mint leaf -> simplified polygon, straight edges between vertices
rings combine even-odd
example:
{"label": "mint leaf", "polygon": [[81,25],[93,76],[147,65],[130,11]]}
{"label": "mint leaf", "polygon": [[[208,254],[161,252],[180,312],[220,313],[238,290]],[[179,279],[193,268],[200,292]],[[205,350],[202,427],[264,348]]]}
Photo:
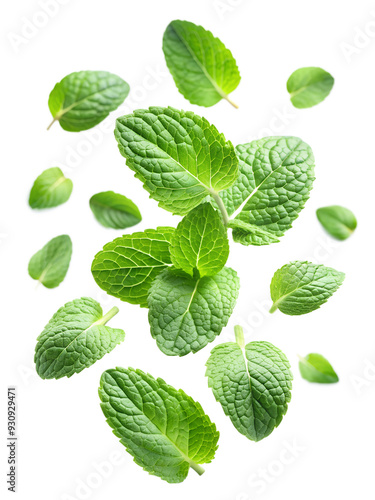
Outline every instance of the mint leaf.
{"label": "mint leaf", "polygon": [[137,206],[128,198],[120,194],[115,193],[112,191],[107,191],[93,195],[90,200],[90,207],[97,221],[105,227],[117,229],[124,229],[138,224],[142,219],[141,215]]}
{"label": "mint leaf", "polygon": [[214,209],[210,203],[204,203],[192,210],[178,225],[171,242],[170,252],[173,265],[178,268],[183,270],[192,276],[195,269],[199,271],[200,277],[216,275],[224,266],[229,256],[229,244],[226,231],[223,224],[220,214]]}
{"label": "mint leaf", "polygon": [[72,181],[64,176],[60,168],[56,167],[52,167],[42,172],[35,181],[32,187],[29,198],[29,204],[31,208],[39,209],[55,207],[64,203],[69,200],[73,187]]}
{"label": "mint leaf", "polygon": [[317,218],[327,232],[334,238],[341,240],[347,239],[357,227],[357,220],[353,213],[348,209],[341,206],[334,205],[320,208],[316,211]]}
{"label": "mint leaf", "polygon": [[240,344],[231,342],[216,346],[212,351],[206,365],[207,369],[208,384],[212,389],[216,400],[221,404],[225,414],[229,416],[235,428],[250,440],[259,441],[271,434],[275,427],[280,424],[291,399],[292,375],[289,362],[285,355],[276,347],[269,342],[259,341],[250,342],[245,347],[242,334],[238,340]]}
{"label": "mint leaf", "polygon": [[124,340],[125,334],[123,330],[111,328],[104,326],[119,311],[116,306],[103,316],[102,308],[99,303],[87,296],[67,303],[56,312],[39,336],[34,357],[37,372],[42,379],[58,379],[65,376],[70,377],[93,364],[115,348],[115,346]]}
{"label": "mint leaf", "polygon": [[149,313],[149,321],[152,335],[161,351],[168,355],[174,355],[183,356],[191,352],[195,353],[213,341],[227,323],[232,313],[238,296],[239,286],[239,280],[235,271],[230,268],[223,268],[217,275],[198,278],[193,278],[182,271],[172,268],[164,271],[155,279],[151,286],[148,299]]}
{"label": "mint leaf", "polygon": [[300,139],[295,137],[268,137],[250,143],[237,146],[236,151],[239,161],[239,176],[235,183],[229,188],[220,194],[229,216],[234,214],[235,218],[230,221],[228,226],[233,228],[233,240],[246,245],[265,245],[275,242],[289,229],[308,199],[314,178],[314,158],[310,147]]}
{"label": "mint leaf", "polygon": [[48,128],[50,128],[55,121],[59,121],[62,128],[67,131],[75,132],[90,129],[102,121],[108,116],[110,112],[118,108],[126,98],[129,92],[129,85],[119,77],[113,74],[103,71],[82,71],[69,74],[56,84],[49,96],[48,105],[54,119]]}
{"label": "mint leaf", "polygon": [[326,358],[319,354],[315,353],[311,353],[304,357],[300,357],[299,367],[302,378],[310,382],[317,383],[337,383],[339,380],[339,378],[331,365]]}
{"label": "mint leaf", "polygon": [[72,253],[72,243],[70,237],[67,235],[61,235],[50,240],[43,248],[33,255],[29,262],[28,269],[30,277],[40,282],[47,288],[56,288],[64,279],[68,270]]}
{"label": "mint leaf", "polygon": [[135,172],[135,176],[143,182],[145,188],[161,207],[176,214],[184,215],[201,203],[208,194],[214,195],[219,191],[232,185],[238,174],[238,160],[231,142],[226,142],[224,136],[204,119],[191,112],[178,111],[172,108],[151,107],[147,110],[138,110],[131,114],[117,119],[115,133],[121,154],[126,158],[127,165]]}
{"label": "mint leaf", "polygon": [[328,300],[344,281],[345,274],[323,265],[319,265],[308,262],[295,261],[281,267],[274,275],[271,282],[271,297],[273,301],[273,305],[270,312],[273,312],[278,309],[285,314],[292,315],[302,315],[313,311],[317,309]]}
{"label": "mint leaf", "polygon": [[326,71],[318,67],[304,67],[306,68],[301,68],[292,73],[287,82],[287,89],[290,94],[292,104],[297,108],[308,108],[316,105],[323,101],[330,93],[334,84],[334,78]]}
{"label": "mint leaf", "polygon": [[150,473],[170,483],[180,483],[187,477],[190,467],[200,475],[205,471],[200,464],[209,463],[214,459],[219,433],[215,426],[204,412],[200,404],[180,390],[175,389],[160,378],[156,379],[140,370],[118,368],[104,371],[101,378],[99,392],[101,407],[109,425],[126,449],[134,458],[134,462]]}
{"label": "mint leaf", "polygon": [[150,286],[156,276],[171,263],[169,248],[174,231],[172,227],[160,227],[155,230],[149,229],[143,232],[138,232],[120,237],[109,243],[96,255],[92,264],[92,274],[97,284],[107,293],[132,304],[138,304],[142,307],[147,307],[147,297]]}
{"label": "mint leaf", "polygon": [[167,65],[181,94],[192,103],[207,107],[212,106],[224,98],[235,107],[239,107],[227,97],[238,85],[241,79],[236,62],[231,53],[219,39],[214,37],[212,33],[202,27],[186,21],[174,20],[167,27],[163,37],[163,49]]}

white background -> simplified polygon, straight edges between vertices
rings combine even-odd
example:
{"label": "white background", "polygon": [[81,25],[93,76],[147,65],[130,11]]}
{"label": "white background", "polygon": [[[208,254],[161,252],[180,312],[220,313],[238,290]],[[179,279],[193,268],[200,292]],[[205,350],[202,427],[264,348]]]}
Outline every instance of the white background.
{"label": "white background", "polygon": [[[0,235],[2,354],[1,429],[2,491],[5,487],[5,431],[6,385],[18,386],[18,496],[23,500],[137,498],[241,500],[256,499],[370,498],[373,494],[374,457],[375,365],[373,266],[374,225],[373,210],[374,176],[375,3],[366,1],[214,0],[165,1],[75,0],[61,2],[47,18],[37,0],[2,2],[1,154]],[[178,224],[179,219],[159,208],[136,181],[118,151],[113,135],[115,117],[149,105],[168,105],[202,114],[236,145],[266,135],[297,135],[310,144],[316,156],[316,182],[310,200],[291,230],[276,244],[264,247],[247,247],[233,244],[228,264],[238,271],[241,281],[240,297],[228,326],[217,341],[197,354],[179,358],[162,355],[150,335],[146,311],[108,296],[96,286],[89,269],[94,255],[102,246],[122,233],[99,226],[89,209],[88,198],[99,191],[114,190],[130,197],[140,207],[144,220],[135,230]],[[219,450],[201,478],[192,470],[184,483],[172,486],[146,473],[135,464],[104,421],[96,391],[102,371],[113,366],[136,367],[150,372],[199,400],[220,431]],[[242,324],[248,340],[269,340],[283,350],[290,359],[295,377],[289,410],[280,427],[258,444],[237,433],[206,385],[205,363],[214,344],[233,339],[233,325]],[[57,308],[70,300],[87,295],[99,300],[105,311],[117,304],[121,311],[109,324],[126,330],[126,341],[92,367],[69,379],[42,381],[35,373],[33,359],[36,338]],[[179,94],[165,64],[161,46],[163,31],[170,21],[178,18],[193,21],[213,31],[234,53],[243,79],[231,98],[239,104],[239,111],[224,101],[209,109],[193,106]],[[123,106],[95,129],[77,134],[63,131],[57,123],[47,132],[51,118],[46,101],[53,85],[68,73],[85,69],[112,71],[127,80],[132,92]],[[270,280],[277,268],[294,259],[306,259],[329,265],[347,274],[344,285],[320,310],[298,318],[268,313]],[[66,233],[73,239],[73,257],[65,281],[53,291],[39,286],[27,275],[28,259],[52,237]],[[324,102],[309,110],[295,110],[289,101],[285,86],[290,73],[302,66],[321,66],[336,78],[332,93]],[[27,205],[29,190],[40,171],[57,165],[73,180],[74,190],[69,203],[51,210],[33,211]],[[358,219],[358,229],[347,242],[336,242],[324,233],[314,214],[317,207],[339,203],[353,210]],[[299,375],[297,355],[311,352],[323,353],[341,376],[339,384],[323,386],[306,383]],[[104,473],[95,471],[102,462],[108,462]]]}

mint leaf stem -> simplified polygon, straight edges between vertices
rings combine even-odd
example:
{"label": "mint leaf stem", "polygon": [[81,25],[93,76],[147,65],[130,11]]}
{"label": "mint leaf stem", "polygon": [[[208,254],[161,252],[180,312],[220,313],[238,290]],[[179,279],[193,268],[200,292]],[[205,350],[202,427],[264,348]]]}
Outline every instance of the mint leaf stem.
{"label": "mint leaf stem", "polygon": [[198,464],[192,461],[189,461],[189,464],[191,468],[201,476],[205,471],[205,469]]}
{"label": "mint leaf stem", "polygon": [[237,325],[234,328],[235,333],[235,337],[237,344],[241,347],[239,348],[244,349],[245,346],[243,329],[241,326]]}
{"label": "mint leaf stem", "polygon": [[228,213],[223,202],[223,201],[217,192],[212,192],[211,195],[214,200],[219,208],[222,215],[224,225],[227,226],[229,222],[229,218]]}
{"label": "mint leaf stem", "polygon": [[239,109],[239,106],[230,99],[228,95],[226,95],[225,94],[224,99],[228,101],[227,102],[231,104],[234,108]]}
{"label": "mint leaf stem", "polygon": [[47,131],[48,131],[57,120],[56,116],[54,119],[53,117],[53,119],[49,125],[48,124]]}
{"label": "mint leaf stem", "polygon": [[115,306],[109,311],[99,320],[94,324],[99,325],[103,325],[103,326],[112,318],[116,315],[119,311],[118,307]]}
{"label": "mint leaf stem", "polygon": [[278,308],[277,303],[276,301],[271,307],[269,311],[270,314],[271,312],[271,314],[275,312]]}

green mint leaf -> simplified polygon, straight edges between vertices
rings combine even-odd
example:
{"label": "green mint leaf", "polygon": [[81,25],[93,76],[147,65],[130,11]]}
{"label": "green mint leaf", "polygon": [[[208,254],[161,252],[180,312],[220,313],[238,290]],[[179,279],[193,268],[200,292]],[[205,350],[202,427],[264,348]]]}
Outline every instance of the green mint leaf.
{"label": "green mint leaf", "polygon": [[239,279],[235,271],[230,268],[224,268],[214,276],[205,276],[201,278],[193,278],[182,271],[172,268],[164,271],[155,279],[151,286],[148,299],[150,328],[160,350],[168,355],[174,355],[183,356],[191,352],[196,353],[216,338],[227,323],[233,311],[239,293]]}
{"label": "green mint leaf", "polygon": [[246,246],[250,244],[257,244],[254,242],[262,242],[258,244],[267,244],[276,243],[280,241],[277,237],[258,226],[247,223],[239,219],[232,219],[228,221],[227,227],[233,229],[233,237],[234,241],[242,244]]}
{"label": "green mint leaf", "polygon": [[117,229],[125,229],[139,223],[142,219],[139,209],[130,199],[120,194],[115,193],[112,191],[107,191],[93,195],[90,200],[90,207],[95,217],[99,223],[105,227]]}
{"label": "green mint leaf", "polygon": [[267,137],[250,143],[237,146],[236,150],[239,160],[239,176],[235,183],[228,189],[219,193],[229,214],[235,216],[227,225],[233,228],[233,240],[246,245],[265,245],[275,242],[289,229],[308,199],[314,178],[314,158],[310,147],[300,139],[295,137]]}
{"label": "green mint leaf", "polygon": [[207,107],[212,106],[224,98],[235,107],[239,107],[229,99],[228,95],[237,88],[241,78],[236,62],[231,53],[219,39],[214,37],[212,33],[202,27],[186,21],[174,20],[167,26],[163,39],[163,49],[167,65],[181,94],[192,103]]}
{"label": "green mint leaf", "polygon": [[138,232],[120,237],[109,243],[96,255],[92,264],[92,274],[97,284],[107,293],[132,304],[138,304],[142,307],[147,307],[147,295],[152,282],[158,274],[171,264],[169,248],[174,231],[172,227],[160,227],[155,230],[149,229],[143,232]]}
{"label": "green mint leaf", "polygon": [[300,357],[299,367],[302,378],[310,382],[317,383],[335,383],[339,381],[339,377],[338,376],[331,365],[326,358],[319,354],[315,353],[311,353],[304,357]]}
{"label": "green mint leaf", "polygon": [[70,237],[67,235],[61,235],[50,240],[43,248],[33,255],[29,262],[28,269],[29,274],[33,279],[37,280],[47,288],[56,288],[64,279],[68,270],[72,253],[72,243]]}
{"label": "green mint leaf", "polygon": [[301,68],[292,73],[287,82],[287,89],[289,93],[292,104],[297,108],[308,108],[316,105],[323,101],[330,93],[334,84],[334,78],[326,71],[318,67],[304,67],[306,68]]}
{"label": "green mint leaf", "polygon": [[103,312],[100,304],[91,298],[84,297],[67,303],[56,312],[39,336],[36,347],[34,360],[36,364],[36,371],[42,379],[58,379],[64,377],[70,377],[93,364],[115,348],[115,346],[124,340],[125,334],[123,330],[110,328],[104,325],[119,311],[116,306],[103,316]]}
{"label": "green mint leaf", "polygon": [[229,255],[229,244],[226,231],[219,213],[214,209],[210,203],[204,203],[192,210],[178,225],[172,239],[170,250],[173,265],[178,268],[193,276],[194,270],[198,270],[201,277],[215,275],[224,267]]}
{"label": "green mint leaf", "polygon": [[35,181],[30,192],[29,201],[30,208],[39,209],[50,208],[58,206],[69,200],[73,187],[72,181],[64,176],[60,168],[56,167],[52,167],[42,172]]}
{"label": "green mint leaf", "polygon": [[353,213],[348,209],[341,206],[334,205],[320,208],[316,211],[317,218],[327,232],[334,238],[341,240],[347,239],[357,227],[357,220]]}
{"label": "green mint leaf", "polygon": [[280,424],[291,399],[292,375],[289,362],[285,355],[276,347],[268,342],[256,341],[248,344],[242,348],[236,343],[230,342],[216,346],[212,351],[206,365],[207,369],[208,385],[212,388],[215,398],[221,405],[226,415],[229,416],[235,428],[250,440],[259,441],[271,434],[275,427]]}
{"label": "green mint leaf", "polygon": [[119,77],[113,74],[103,71],[82,71],[69,74],[56,84],[49,96],[48,105],[53,117],[53,121],[48,128],[56,121],[59,121],[62,128],[67,131],[76,132],[89,129],[93,127],[102,121],[108,116],[110,112],[118,108],[126,98],[129,92],[129,85]]}
{"label": "green mint leaf", "polygon": [[313,311],[317,309],[328,300],[344,281],[345,274],[323,265],[319,265],[308,262],[295,261],[285,265],[275,272],[271,282],[271,297],[273,301],[273,305],[270,312],[273,312],[278,309],[285,314],[292,315],[302,315]]}
{"label": "green mint leaf", "polygon": [[126,158],[127,165],[135,172],[135,176],[143,182],[145,188],[161,207],[176,214],[184,215],[204,200],[206,196],[227,188],[233,184],[238,175],[238,160],[231,142],[226,142],[224,136],[204,119],[191,112],[178,111],[172,108],[151,107],[147,110],[137,110],[132,114],[117,119],[115,134],[121,154]]}
{"label": "green mint leaf", "polygon": [[184,393],[181,389],[177,390],[166,383],[160,378],[156,379],[140,370],[118,368],[104,371],[101,378],[99,392],[101,407],[109,425],[126,449],[134,458],[134,462],[150,473],[170,483],[179,483],[185,480],[191,467],[200,475],[205,471],[200,464],[209,463],[214,459],[219,435],[215,425],[204,412],[200,404]]}

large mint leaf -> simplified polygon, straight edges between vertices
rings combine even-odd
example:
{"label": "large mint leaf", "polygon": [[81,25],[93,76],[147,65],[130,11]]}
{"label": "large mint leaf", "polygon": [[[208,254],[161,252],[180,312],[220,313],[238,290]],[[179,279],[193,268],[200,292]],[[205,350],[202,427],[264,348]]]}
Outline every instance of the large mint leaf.
{"label": "large mint leaf", "polygon": [[180,390],[175,389],[160,378],[156,379],[140,370],[117,368],[103,372],[100,383],[99,395],[102,402],[101,407],[108,423],[127,450],[134,458],[134,462],[150,473],[170,483],[178,483],[183,481],[192,467],[200,476],[204,471],[200,464],[209,463],[214,458],[219,436],[215,426],[204,412],[200,404]]}
{"label": "large mint leaf", "polygon": [[328,96],[332,89],[334,84],[334,79],[331,74],[319,67],[305,67],[296,70],[292,73],[287,82],[287,89],[290,94],[290,98],[293,105],[297,108],[308,108],[316,105],[323,101]]}
{"label": "large mint leaf", "polygon": [[331,206],[321,207],[316,212],[317,218],[327,232],[334,238],[341,240],[347,239],[357,227],[357,220],[353,213],[348,209],[344,207],[336,205]]}
{"label": "large mint leaf", "polygon": [[200,278],[193,278],[182,271],[172,268],[164,271],[156,278],[151,286],[148,301],[151,333],[161,351],[168,355],[174,355],[183,356],[191,352],[195,353],[213,341],[227,323],[232,313],[238,296],[239,286],[239,280],[235,271],[230,268],[223,268],[217,275]]}
{"label": "large mint leaf", "polygon": [[279,425],[287,411],[288,404],[291,399],[292,375],[289,362],[285,355],[276,347],[268,342],[256,341],[241,346],[236,343],[230,342],[216,346],[212,351],[206,365],[207,369],[208,384],[212,389],[216,400],[221,404],[225,414],[229,416],[235,428],[249,439],[255,441],[259,441],[271,434],[275,427]]}
{"label": "large mint leaf", "polygon": [[42,172],[35,181],[30,192],[29,201],[30,208],[39,209],[50,208],[55,207],[64,203],[68,200],[71,194],[73,187],[72,181],[64,176],[60,168],[56,167],[52,167]]}
{"label": "large mint leaf", "polygon": [[39,336],[36,347],[34,360],[36,364],[36,371],[42,379],[58,379],[65,376],[70,377],[93,364],[115,348],[115,346],[124,340],[125,334],[123,330],[110,328],[104,325],[119,311],[116,306],[103,316],[101,305],[91,298],[84,297],[67,303],[56,312]]}
{"label": "large mint leaf", "polygon": [[[230,216],[235,214],[235,218],[230,221],[229,227],[238,226],[233,229],[233,239],[245,245],[265,245],[275,242],[289,229],[308,199],[314,178],[314,158],[310,147],[301,140],[295,137],[269,137],[249,143],[237,146],[236,150],[239,160],[239,176],[235,183],[228,189],[219,193]],[[239,227],[238,220],[243,226]]]}
{"label": "large mint leaf", "polygon": [[241,79],[236,62],[231,53],[218,38],[215,38],[211,32],[190,22],[178,20],[174,20],[168,25],[163,38],[163,49],[167,65],[173,77],[179,91],[193,104],[209,107],[215,104],[224,98],[237,108],[228,96],[238,85]]}
{"label": "large mint leaf", "polygon": [[319,354],[315,353],[311,353],[304,357],[300,357],[299,367],[302,378],[310,382],[315,383],[337,383],[339,380],[339,378],[332,366],[326,358]]}
{"label": "large mint leaf", "polygon": [[228,258],[229,252],[229,244],[226,230],[224,227],[220,214],[214,209],[210,203],[204,203],[192,210],[178,225],[172,239],[170,250],[172,263],[178,268],[183,270],[193,277],[194,270],[198,270],[201,277],[215,275],[223,268]]}
{"label": "large mint leaf", "polygon": [[298,261],[294,261],[285,265],[275,272],[271,282],[271,297],[273,301],[273,305],[270,312],[273,312],[278,309],[285,314],[292,315],[302,315],[313,311],[317,309],[328,300],[344,281],[345,274],[332,268],[307,262]]}
{"label": "large mint leaf", "polygon": [[116,229],[124,229],[138,224],[142,219],[139,209],[132,201],[123,195],[110,191],[98,193],[91,197],[89,204],[94,215],[98,222],[105,227]]}
{"label": "large mint leaf", "polygon": [[185,215],[193,208],[201,203],[208,194],[213,194],[232,185],[238,176],[238,160],[231,142],[226,142],[224,136],[204,119],[191,112],[178,111],[172,108],[151,107],[117,119],[115,134],[121,154],[126,158],[127,165],[135,172],[135,176],[143,182],[145,188],[161,207],[176,214]]}
{"label": "large mint leaf", "polygon": [[48,129],[55,121],[59,121],[61,126],[65,130],[75,132],[90,129],[99,123],[107,117],[111,111],[117,109],[127,96],[129,92],[129,85],[119,77],[113,74],[103,71],[80,71],[68,75],[55,85],[50,94],[48,103],[53,119]]}
{"label": "large mint leaf", "polygon": [[56,288],[64,279],[68,270],[72,253],[72,243],[70,237],[67,235],[61,235],[50,240],[43,248],[33,255],[28,264],[28,270],[30,277],[40,282],[47,288]]}
{"label": "large mint leaf", "polygon": [[138,304],[142,307],[147,307],[147,297],[150,286],[156,276],[171,263],[169,248],[174,229],[170,227],[160,227],[155,230],[149,229],[143,232],[138,232],[120,237],[109,243],[96,255],[92,264],[92,274],[98,285],[109,294],[133,304]]}

